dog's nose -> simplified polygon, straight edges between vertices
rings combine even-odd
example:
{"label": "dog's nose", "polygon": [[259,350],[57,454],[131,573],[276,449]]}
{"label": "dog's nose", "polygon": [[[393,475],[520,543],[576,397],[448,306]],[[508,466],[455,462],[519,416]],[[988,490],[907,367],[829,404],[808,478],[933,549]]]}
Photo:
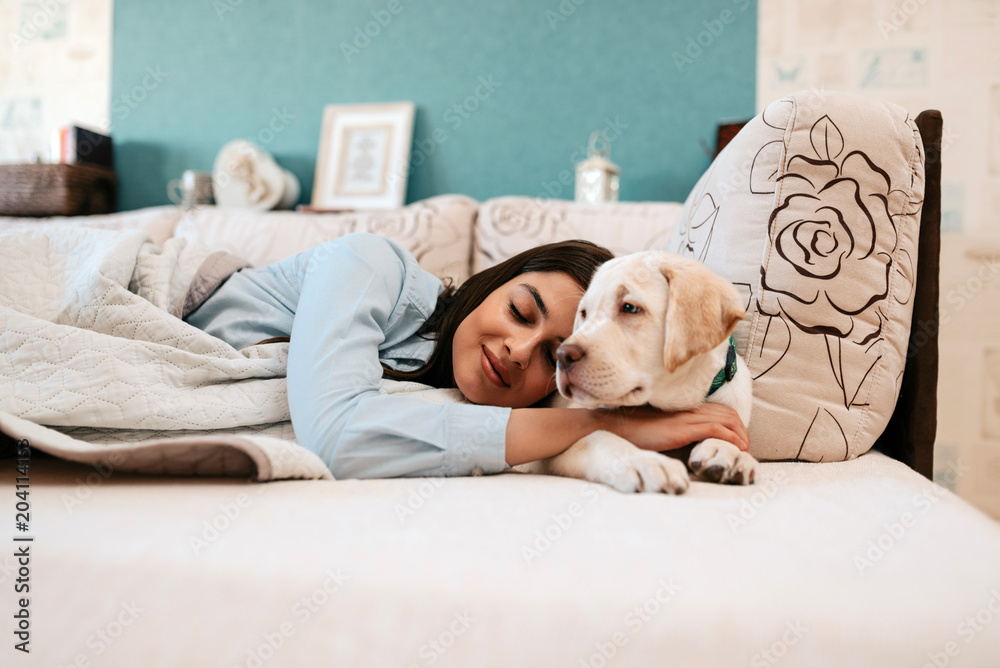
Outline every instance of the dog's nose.
{"label": "dog's nose", "polygon": [[582,347],[575,344],[570,344],[564,343],[557,349],[556,354],[557,360],[560,365],[567,369],[584,357],[585,353]]}

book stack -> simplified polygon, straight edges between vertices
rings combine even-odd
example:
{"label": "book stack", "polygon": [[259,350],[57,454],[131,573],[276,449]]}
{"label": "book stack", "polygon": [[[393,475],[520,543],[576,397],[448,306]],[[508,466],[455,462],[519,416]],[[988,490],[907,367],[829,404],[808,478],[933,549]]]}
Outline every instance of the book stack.
{"label": "book stack", "polygon": [[94,131],[74,125],[68,125],[57,128],[54,132],[52,138],[50,161],[54,163],[77,164],[91,164],[113,169],[113,149],[111,137]]}
{"label": "book stack", "polygon": [[117,176],[113,167],[112,139],[106,135],[74,125],[68,125],[54,130],[48,163],[14,164],[0,165],[0,216],[31,217],[70,216],[105,214],[115,211],[117,199]]}

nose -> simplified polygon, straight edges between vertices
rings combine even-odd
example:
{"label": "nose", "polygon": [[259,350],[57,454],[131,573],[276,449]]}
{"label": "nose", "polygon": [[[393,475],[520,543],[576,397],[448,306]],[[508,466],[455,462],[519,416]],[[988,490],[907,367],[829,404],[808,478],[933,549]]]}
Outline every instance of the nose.
{"label": "nose", "polygon": [[520,369],[526,369],[531,357],[533,349],[536,344],[534,337],[511,337],[505,341],[505,345],[509,360]]}
{"label": "nose", "polygon": [[578,345],[568,343],[564,343],[556,350],[556,357],[559,365],[567,369],[577,362],[585,356],[585,350]]}

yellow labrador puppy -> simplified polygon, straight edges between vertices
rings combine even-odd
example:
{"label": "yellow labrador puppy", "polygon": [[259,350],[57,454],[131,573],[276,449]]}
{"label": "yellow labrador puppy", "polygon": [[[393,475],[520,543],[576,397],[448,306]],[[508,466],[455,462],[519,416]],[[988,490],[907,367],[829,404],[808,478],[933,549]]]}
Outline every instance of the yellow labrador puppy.
{"label": "yellow labrador puppy", "polygon": [[[648,251],[610,260],[599,269],[579,305],[572,334],[557,351],[557,383],[560,394],[572,405],[589,408],[649,405],[665,411],[690,410],[709,400],[731,406],[748,425],[752,402],[752,378],[728,337],[745,312],[734,287],[696,260],[661,251]],[[624,492],[684,492],[690,484],[685,463],[657,452],[641,449],[610,432],[600,431],[583,438],[560,455],[514,467],[521,471],[573,477],[608,484]],[[716,483],[752,484],[757,460],[727,441],[707,438],[692,449],[687,463],[693,472]]]}

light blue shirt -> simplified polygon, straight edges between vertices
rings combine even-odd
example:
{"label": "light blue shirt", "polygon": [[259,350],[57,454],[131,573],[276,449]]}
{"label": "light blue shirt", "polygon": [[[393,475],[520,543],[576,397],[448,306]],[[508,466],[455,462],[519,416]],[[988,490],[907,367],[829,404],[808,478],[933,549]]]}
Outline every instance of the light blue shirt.
{"label": "light blue shirt", "polygon": [[487,475],[511,468],[505,461],[505,436],[511,408],[453,403],[438,406],[409,396],[380,394],[381,362],[404,372],[420,367],[429,357],[435,343],[415,335],[432,313],[443,287],[441,280],[421,269],[412,254],[391,239],[373,234],[358,233],[335,239],[271,265],[238,271],[189,316],[186,321],[240,349],[271,337],[290,336],[287,373],[288,399],[293,429],[300,444],[320,456],[337,479],[469,475],[477,468]]}

